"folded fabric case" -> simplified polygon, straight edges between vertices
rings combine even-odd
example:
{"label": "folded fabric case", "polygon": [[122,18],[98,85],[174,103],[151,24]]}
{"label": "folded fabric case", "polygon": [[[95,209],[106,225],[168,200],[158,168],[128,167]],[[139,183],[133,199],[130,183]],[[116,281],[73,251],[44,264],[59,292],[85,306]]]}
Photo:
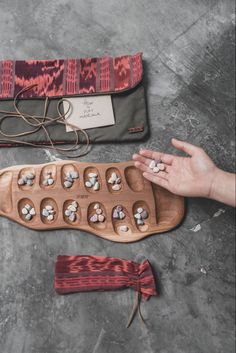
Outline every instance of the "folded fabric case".
{"label": "folded fabric case", "polygon": [[[110,142],[127,142],[143,140],[148,137],[149,132],[143,82],[143,76],[142,53],[131,56],[127,55],[114,58],[110,57],[79,59],[55,60],[40,60],[18,61],[7,60],[0,62],[0,110],[13,111],[13,99],[22,89],[35,84],[36,86],[22,94],[18,105],[20,110],[28,114],[40,115],[43,111],[45,98],[49,97],[48,115],[57,116],[57,105],[60,98],[71,97],[105,95],[111,95],[115,121],[115,125],[104,127],[93,128],[87,130],[91,143]],[[74,141],[74,133],[66,131],[63,125],[56,124],[47,127],[52,139],[55,143],[70,143]],[[24,131],[25,127],[22,120],[12,118],[4,120],[1,124],[1,129],[9,133]],[[21,141],[43,144],[47,143],[44,132],[40,129],[39,132],[20,137]],[[0,132],[0,146],[15,144],[10,141],[6,141]],[[0,114],[1,119],[4,114]]]}

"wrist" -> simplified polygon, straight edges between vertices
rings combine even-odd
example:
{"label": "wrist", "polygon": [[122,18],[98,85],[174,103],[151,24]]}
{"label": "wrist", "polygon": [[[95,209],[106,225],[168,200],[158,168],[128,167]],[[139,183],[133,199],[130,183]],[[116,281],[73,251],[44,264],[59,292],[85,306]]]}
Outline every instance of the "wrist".
{"label": "wrist", "polygon": [[219,188],[219,183],[221,179],[221,176],[222,170],[220,170],[217,166],[216,169],[214,171],[213,176],[211,181],[210,186],[208,197],[209,198],[215,200],[217,199],[217,191]]}

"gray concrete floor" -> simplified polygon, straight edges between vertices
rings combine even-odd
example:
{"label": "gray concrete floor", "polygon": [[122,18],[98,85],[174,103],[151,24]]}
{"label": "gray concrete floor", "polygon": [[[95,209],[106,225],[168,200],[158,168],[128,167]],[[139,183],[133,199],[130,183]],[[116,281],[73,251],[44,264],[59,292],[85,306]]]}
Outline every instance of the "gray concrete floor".
{"label": "gray concrete floor", "polygon": [[[123,245],[112,243],[81,231],[50,231],[42,233],[26,229],[6,219],[0,219],[0,353],[157,353],[234,353],[234,209],[216,202],[202,199],[188,199],[186,217],[180,228],[165,234],[152,236],[138,243]],[[105,54],[115,55],[144,51],[149,115],[153,136],[141,146],[173,152],[170,142],[170,137],[175,136],[202,146],[219,166],[229,171],[234,171],[234,82],[233,78],[234,62],[234,2],[230,0],[146,0],[140,1],[90,0],[0,0],[0,59],[11,58],[15,59],[101,56]],[[128,331],[124,326],[133,302],[133,292],[128,290],[119,292],[76,294],[64,297],[56,295],[53,289],[53,270],[55,258],[57,254],[92,254],[114,256],[137,260],[144,256],[150,260],[158,277],[160,295],[142,306],[143,314],[147,319],[147,328],[142,327],[137,319]],[[56,155],[46,150],[20,148],[0,150],[0,167],[29,163],[41,163],[54,160]],[[90,154],[81,160],[110,162],[130,159],[140,144],[124,145],[94,146]]]}

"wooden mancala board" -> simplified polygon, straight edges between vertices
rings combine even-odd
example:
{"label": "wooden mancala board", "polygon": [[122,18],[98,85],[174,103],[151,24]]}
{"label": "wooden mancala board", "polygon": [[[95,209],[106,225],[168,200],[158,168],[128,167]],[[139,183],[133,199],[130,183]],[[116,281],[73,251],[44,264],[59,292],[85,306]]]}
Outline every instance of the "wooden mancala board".
{"label": "wooden mancala board", "polygon": [[82,163],[74,161],[58,161],[58,162],[39,165],[32,165],[16,166],[0,170],[0,214],[29,228],[40,230],[66,228],[79,229],[87,231],[109,240],[119,242],[131,242],[139,240],[153,234],[167,231],[178,225],[184,216],[184,199],[173,194],[143,178],[142,174],[134,165],[132,161],[117,163]]}

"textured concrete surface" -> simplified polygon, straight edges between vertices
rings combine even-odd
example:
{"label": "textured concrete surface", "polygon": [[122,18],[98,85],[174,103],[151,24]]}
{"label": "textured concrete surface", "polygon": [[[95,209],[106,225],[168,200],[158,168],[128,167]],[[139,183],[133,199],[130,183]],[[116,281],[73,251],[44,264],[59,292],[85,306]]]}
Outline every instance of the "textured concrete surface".
{"label": "textured concrete surface", "polygon": [[[234,353],[234,210],[216,202],[200,199],[188,199],[186,217],[180,228],[165,234],[152,236],[138,243],[126,245],[114,244],[81,231],[63,231],[39,232],[28,230],[6,219],[0,219],[0,353],[177,353]],[[170,143],[170,137],[175,136],[202,146],[219,166],[229,171],[234,171],[234,84],[233,80],[234,60],[234,2],[230,0],[157,0],[123,1],[67,0],[0,0],[0,59],[46,58],[99,56],[105,54],[118,55],[124,53],[144,52],[149,114],[153,136],[141,146],[173,152]],[[125,324],[133,302],[133,292],[76,294],[64,297],[56,295],[53,289],[53,268],[56,254],[82,254],[114,256],[138,260],[145,256],[149,258],[159,279],[160,296],[142,306],[143,314],[147,319],[147,328],[142,327],[137,319],[127,331]],[[48,162],[55,159],[56,155],[46,150],[21,149],[0,149],[0,168],[17,164]],[[91,152],[84,160],[93,161],[113,161],[128,160],[140,145],[124,145],[94,146]]]}

